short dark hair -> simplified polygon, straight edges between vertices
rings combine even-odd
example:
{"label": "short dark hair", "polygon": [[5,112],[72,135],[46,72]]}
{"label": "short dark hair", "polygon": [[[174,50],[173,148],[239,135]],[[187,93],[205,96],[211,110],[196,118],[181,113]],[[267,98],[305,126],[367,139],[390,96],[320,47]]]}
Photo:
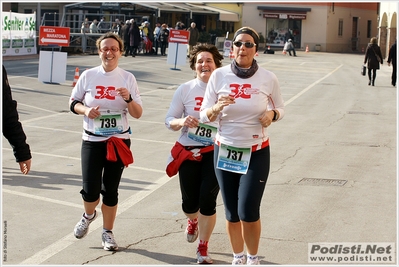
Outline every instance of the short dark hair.
{"label": "short dark hair", "polygon": [[202,44],[201,43],[195,46],[194,46],[190,54],[190,58],[189,60],[190,64],[190,68],[195,71],[195,66],[197,59],[197,55],[202,52],[208,52],[212,54],[216,67],[218,68],[222,66],[222,62],[221,62],[224,58],[218,50],[218,48],[214,45],[206,43]]}

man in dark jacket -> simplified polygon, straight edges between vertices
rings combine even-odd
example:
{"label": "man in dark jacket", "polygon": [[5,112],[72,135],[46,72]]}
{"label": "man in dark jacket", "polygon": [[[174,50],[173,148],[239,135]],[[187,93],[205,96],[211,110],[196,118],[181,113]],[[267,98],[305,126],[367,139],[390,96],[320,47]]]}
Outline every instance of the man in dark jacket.
{"label": "man in dark jacket", "polygon": [[397,72],[397,48],[396,39],[395,42],[390,48],[387,62],[389,67],[392,62],[393,71],[392,69],[391,83],[394,87],[396,86]]}
{"label": "man in dark jacket", "polygon": [[26,142],[26,136],[23,130],[22,125],[19,121],[19,116],[17,110],[17,102],[12,99],[11,89],[8,80],[6,69],[3,64],[3,85],[2,89],[3,93],[3,133],[4,137],[8,140],[13,149],[16,160],[19,163],[21,172],[24,174],[28,174],[31,166],[31,154],[29,145]]}
{"label": "man in dark jacket", "polygon": [[191,23],[191,27],[186,30],[190,32],[189,37],[188,48],[188,52],[187,57],[189,57],[193,48],[197,43],[199,38],[199,32],[197,28],[196,29],[196,24],[197,23],[193,22]]}

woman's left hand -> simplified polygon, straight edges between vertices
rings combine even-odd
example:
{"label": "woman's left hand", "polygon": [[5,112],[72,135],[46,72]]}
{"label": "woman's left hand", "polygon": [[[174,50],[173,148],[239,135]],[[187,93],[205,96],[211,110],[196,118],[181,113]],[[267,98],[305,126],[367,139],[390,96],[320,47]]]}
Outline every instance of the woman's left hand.
{"label": "woman's left hand", "polygon": [[273,115],[274,117],[274,112],[271,110],[267,111],[259,118],[259,120],[260,122],[263,127],[268,127],[272,123]]}
{"label": "woman's left hand", "polygon": [[125,101],[130,99],[130,93],[128,89],[123,87],[118,88],[114,89],[117,91],[118,95],[120,95]]}

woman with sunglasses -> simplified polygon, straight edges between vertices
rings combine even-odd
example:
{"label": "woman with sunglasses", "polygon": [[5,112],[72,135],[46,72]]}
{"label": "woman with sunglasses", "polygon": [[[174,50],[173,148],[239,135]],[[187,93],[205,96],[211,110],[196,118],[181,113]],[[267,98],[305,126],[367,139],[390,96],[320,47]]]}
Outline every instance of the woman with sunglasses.
{"label": "woman with sunglasses", "polygon": [[[214,160],[215,170],[225,206],[226,226],[233,252],[233,265],[256,265],[260,264],[258,253],[261,231],[260,206],[270,169],[270,157],[269,140],[267,129],[274,122],[281,120],[284,115],[284,104],[281,94],[278,80],[275,74],[260,67],[254,57],[258,49],[259,37],[255,30],[249,27],[243,27],[236,31],[233,38],[233,51],[234,59],[231,64],[215,70],[210,77],[202,104],[200,118],[202,122],[216,121],[220,124],[215,138],[214,153]],[[243,255],[246,246],[247,256]]]}
{"label": "woman with sunglasses", "polygon": [[166,115],[165,124],[168,129],[182,132],[171,152],[171,158],[166,170],[169,177],[179,174],[179,179],[182,198],[182,210],[188,219],[185,234],[186,240],[191,243],[199,237],[197,252],[197,264],[209,264],[213,262],[208,253],[208,243],[216,222],[216,200],[219,192],[219,188],[214,169],[213,160],[213,138],[216,133],[216,122],[209,125],[199,124],[199,111],[208,80],[214,70],[222,66],[223,57],[214,45],[205,44],[194,46],[190,54],[190,68],[196,72],[195,78],[179,86],[175,92],[169,109]]}
{"label": "woman with sunglasses", "polygon": [[96,208],[100,201],[100,193],[103,197],[101,208],[103,220],[102,243],[104,250],[116,251],[118,247],[112,232],[117,211],[119,185],[124,168],[133,162],[133,157],[130,148],[131,143],[130,138],[131,131],[128,122],[129,115],[137,119],[142,115],[142,103],[136,80],[133,74],[118,67],[118,62],[124,51],[123,41],[116,33],[108,32],[103,35],[97,40],[96,44],[101,61],[101,65],[84,71],[73,88],[69,103],[71,112],[83,116],[83,130],[81,153],[81,160],[83,187],[80,192],[83,199],[84,212],[81,219],[74,228],[74,236],[79,239],[87,236],[90,224],[97,218]]}

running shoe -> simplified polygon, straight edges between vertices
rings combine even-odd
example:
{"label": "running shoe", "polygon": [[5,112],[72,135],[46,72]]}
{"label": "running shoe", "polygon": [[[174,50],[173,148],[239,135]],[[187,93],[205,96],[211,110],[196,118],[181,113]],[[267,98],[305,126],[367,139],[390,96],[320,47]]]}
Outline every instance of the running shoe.
{"label": "running shoe", "polygon": [[92,219],[88,219],[83,215],[81,219],[75,226],[74,230],[74,234],[76,238],[80,239],[86,236],[88,232],[90,223],[94,221],[97,217],[97,213],[96,211],[94,212],[94,216]]}
{"label": "running shoe", "polygon": [[256,257],[252,259],[248,258],[247,259],[247,265],[260,265],[260,262],[258,257]]}
{"label": "running shoe", "polygon": [[110,251],[114,251],[118,250],[118,246],[114,238],[112,231],[106,230],[108,231],[103,231],[102,236],[102,244],[104,248],[104,250]]}
{"label": "running shoe", "polygon": [[192,221],[188,219],[188,223],[186,228],[185,233],[187,241],[191,243],[193,242],[197,239],[198,235],[198,221],[192,222]]}
{"label": "running shoe", "polygon": [[245,265],[246,263],[246,257],[247,256],[243,255],[240,257],[235,256],[232,262],[232,265]]}
{"label": "running shoe", "polygon": [[197,263],[200,264],[211,264],[214,262],[208,254],[208,247],[204,245],[199,245],[197,249]]}

